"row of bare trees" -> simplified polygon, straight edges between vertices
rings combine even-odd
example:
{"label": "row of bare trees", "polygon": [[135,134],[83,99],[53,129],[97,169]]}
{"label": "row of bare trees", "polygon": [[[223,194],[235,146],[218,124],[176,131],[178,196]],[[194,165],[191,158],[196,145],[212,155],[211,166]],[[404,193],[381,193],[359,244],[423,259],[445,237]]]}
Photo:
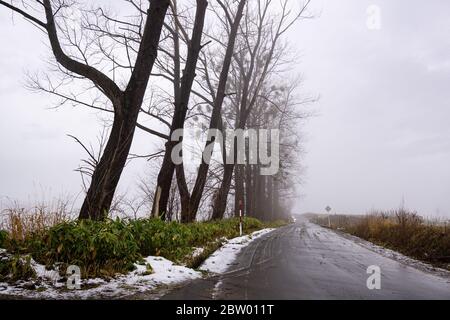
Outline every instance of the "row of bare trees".
{"label": "row of bare trees", "polygon": [[[79,169],[84,179],[88,178],[85,198],[78,218],[101,220],[108,216],[122,172],[127,162],[135,158],[159,159],[150,163],[160,163],[155,183],[141,186],[152,205],[150,215],[168,220],[178,219],[184,222],[196,221],[199,211],[209,211],[211,219],[220,219],[229,214],[237,214],[241,205],[247,215],[267,220],[280,218],[287,212],[300,172],[301,138],[297,129],[300,120],[306,116],[302,106],[312,101],[298,97],[299,78],[290,74],[295,59],[287,42],[287,33],[296,22],[307,17],[308,0],[301,4],[293,0],[185,0],[124,0],[129,13],[123,18],[101,7],[69,0],[0,0],[0,4],[16,15],[20,15],[46,34],[53,54],[52,73],[30,77],[30,87],[47,92],[61,99],[59,105],[69,103],[98,110],[108,116],[108,135],[101,145],[100,151],[96,153],[74,137],[88,153],[89,157]],[[278,129],[280,133],[279,170],[275,175],[261,175],[262,164],[237,164],[237,141],[233,138],[228,151],[234,156],[234,162],[204,160],[211,158],[214,145],[220,142],[226,145],[226,136],[220,141],[210,134],[215,128],[223,132],[227,129],[243,130]],[[178,130],[192,127],[203,128],[208,137],[199,151],[203,156],[199,165],[194,172],[188,170],[183,163],[175,163],[172,156],[180,142],[186,144],[183,138],[173,139]],[[136,127],[162,142],[161,149],[150,155],[129,155]],[[222,160],[227,159],[227,148],[222,148]],[[244,150],[248,159],[250,150]]]}

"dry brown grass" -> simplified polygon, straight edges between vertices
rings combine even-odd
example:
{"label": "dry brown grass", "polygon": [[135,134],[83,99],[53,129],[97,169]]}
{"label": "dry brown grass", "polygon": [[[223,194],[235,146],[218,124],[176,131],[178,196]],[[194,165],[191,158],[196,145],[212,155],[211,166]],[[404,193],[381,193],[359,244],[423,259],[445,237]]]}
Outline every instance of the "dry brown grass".
{"label": "dry brown grass", "polygon": [[36,205],[30,208],[25,208],[15,201],[7,208],[1,211],[1,229],[6,230],[9,234],[10,239],[15,240],[23,240],[30,234],[43,232],[49,228],[63,222],[70,220],[71,214],[70,200],[56,200],[47,205],[42,203]]}
{"label": "dry brown grass", "polygon": [[450,226],[447,221],[441,220],[426,220],[415,212],[400,208],[400,209],[388,211],[373,211],[366,215],[353,216],[349,215],[330,215],[330,219],[328,222],[328,216],[315,216],[312,221],[323,226],[328,226],[330,221],[331,228],[341,230],[378,244],[398,251],[404,254],[445,268],[450,269]]}

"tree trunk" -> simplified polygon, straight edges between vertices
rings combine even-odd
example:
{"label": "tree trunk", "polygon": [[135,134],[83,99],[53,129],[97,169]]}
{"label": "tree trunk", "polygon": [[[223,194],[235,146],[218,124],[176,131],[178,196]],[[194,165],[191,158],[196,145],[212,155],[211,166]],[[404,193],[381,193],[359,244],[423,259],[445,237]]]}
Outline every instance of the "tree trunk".
{"label": "tree trunk", "polygon": [[234,216],[239,216],[239,200],[243,201],[243,182],[240,171],[241,165],[235,165],[237,161],[238,148],[237,143],[237,139],[233,139],[233,144],[232,148],[234,148],[233,159],[233,163],[229,164],[226,164],[226,152],[225,143],[226,139],[224,137],[223,147],[224,145],[224,167],[223,178],[219,189],[217,195],[213,204],[213,210],[212,219],[215,220],[222,219],[224,216],[226,208],[228,195],[230,190],[234,170],[235,174],[234,175],[236,184],[235,187],[235,203]]}
{"label": "tree trunk", "polygon": [[225,165],[224,171],[223,180],[219,189],[213,205],[213,209],[212,220],[218,220],[223,218],[227,203],[227,197],[229,192],[233,174],[234,165],[230,164]]}
{"label": "tree trunk", "polygon": [[267,216],[269,221],[272,221],[276,219],[274,219],[273,202],[273,176],[268,176],[266,177],[267,183],[266,203],[267,212]]}
{"label": "tree trunk", "polygon": [[273,182],[273,190],[272,203],[274,214],[274,218],[276,218],[277,219],[282,217],[282,213],[280,212],[279,197],[279,187],[278,177],[274,177]]}
{"label": "tree trunk", "polygon": [[255,180],[256,180],[255,191],[255,206],[256,204],[255,210],[256,218],[263,220],[265,220],[265,214],[264,199],[265,181],[264,176],[260,175],[260,171],[258,166],[257,165]]}
{"label": "tree trunk", "polygon": [[252,165],[248,164],[246,165],[245,166],[245,190],[246,204],[245,209],[247,217],[248,216],[253,216],[253,204],[252,195],[253,197],[252,189],[253,185],[252,182]]}
{"label": "tree trunk", "polygon": [[245,200],[244,187],[244,179],[243,172],[244,174],[243,165],[241,164],[236,164],[235,167],[235,175],[234,173],[235,181],[235,216],[239,218],[240,212],[240,203],[244,204]]}
{"label": "tree trunk", "polygon": [[192,222],[193,220],[190,214],[190,196],[184,172],[184,168],[183,164],[181,164],[176,166],[176,174],[178,189],[180,194],[181,214],[180,220],[183,224],[184,223]]}
{"label": "tree trunk", "polygon": [[208,172],[209,168],[209,164],[205,163],[202,159],[202,162],[199,167],[198,174],[196,180],[190,199],[188,207],[185,210],[189,217],[189,222],[194,221],[198,210],[203,193],[206,182]]}
{"label": "tree trunk", "polygon": [[98,164],[95,169],[91,179],[91,183],[80,211],[79,219],[85,219],[102,220],[107,217],[115,191],[119,181],[121,174],[126,163],[132,142],[137,120],[138,112],[131,113],[133,114],[117,115],[114,118],[113,124],[109,138],[102,156]]}
{"label": "tree trunk", "polygon": [[172,142],[167,140],[165,147],[165,153],[160,171],[157,178],[157,186],[152,207],[152,217],[160,217],[165,220],[165,215],[167,208],[170,192],[175,166],[171,158],[172,148]]}

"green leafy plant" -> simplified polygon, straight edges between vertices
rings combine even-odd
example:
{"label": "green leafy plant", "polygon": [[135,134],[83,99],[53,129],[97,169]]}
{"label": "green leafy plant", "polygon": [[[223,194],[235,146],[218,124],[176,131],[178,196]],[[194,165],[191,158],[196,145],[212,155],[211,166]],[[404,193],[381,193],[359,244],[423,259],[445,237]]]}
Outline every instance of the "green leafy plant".
{"label": "green leafy plant", "polygon": [[8,232],[4,230],[0,230],[0,248],[4,248],[4,247],[6,244],[6,242],[9,236]]}
{"label": "green leafy plant", "polygon": [[37,234],[29,237],[25,240],[21,242],[16,242],[12,244],[11,251],[20,253],[27,252],[31,253],[37,261],[46,265],[50,266],[57,262],[69,265],[78,265],[82,270],[83,276],[113,275],[117,272],[124,272],[133,269],[133,262],[137,261],[140,257],[138,250],[138,246],[133,236],[126,223],[120,220],[108,220],[104,222],[100,222],[89,220],[81,220],[83,221],[69,222],[60,224],[53,227],[43,234]]}
{"label": "green leafy plant", "polygon": [[37,277],[34,270],[31,265],[31,257],[29,256],[14,255],[10,256],[2,255],[0,258],[0,281],[9,281],[26,280]]}
{"label": "green leafy plant", "polygon": [[[159,219],[115,220],[100,221],[84,220],[60,223],[44,231],[29,234],[23,239],[16,239],[8,241],[7,250],[16,254],[31,254],[36,261],[49,267],[53,266],[57,263],[63,266],[59,269],[64,271],[68,265],[76,265],[80,267],[83,277],[113,276],[117,273],[125,273],[133,269],[135,263],[142,261],[143,257],[152,255],[164,257],[177,263],[186,263],[192,267],[197,267],[210,254],[219,247],[221,238],[231,238],[239,236],[239,218],[233,218],[219,221],[184,224],[176,222],[165,222]],[[250,233],[267,226],[255,218],[243,218],[243,233]],[[193,258],[192,253],[195,247],[205,248],[204,252],[198,257]]]}

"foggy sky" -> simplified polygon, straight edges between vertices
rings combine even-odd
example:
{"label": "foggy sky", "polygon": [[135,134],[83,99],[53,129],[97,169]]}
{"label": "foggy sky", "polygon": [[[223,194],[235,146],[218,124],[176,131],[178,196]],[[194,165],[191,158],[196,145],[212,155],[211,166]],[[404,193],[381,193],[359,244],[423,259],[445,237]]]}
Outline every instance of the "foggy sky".
{"label": "foggy sky", "polygon": [[[373,208],[388,209],[398,207],[404,201],[406,206],[428,216],[434,215],[450,217],[450,22],[448,18],[450,3],[444,0],[410,1],[314,0],[311,8],[316,18],[302,21],[294,27],[289,38],[292,46],[301,53],[297,71],[304,75],[303,91],[321,97],[312,108],[316,114],[301,130],[306,134],[303,162],[306,167],[303,185],[299,187],[295,210],[321,212],[327,204],[340,213],[363,213]],[[65,135],[73,134],[92,144],[101,127],[98,113],[80,108],[65,107],[57,110],[49,110],[53,100],[47,95],[34,93],[24,88],[25,72],[45,70],[49,50],[45,36],[16,15],[13,20],[6,8],[0,8],[1,47],[0,52],[0,201],[3,205],[12,199],[24,201],[55,197],[65,193],[76,194],[82,189],[79,174],[73,171],[85,155],[79,146]],[[120,186],[121,190],[133,187],[137,178],[150,170],[150,163],[138,161],[127,167]],[[381,30],[369,30],[366,25],[366,9],[371,4],[378,5],[381,10]],[[149,152],[155,145],[148,136],[138,132],[132,151]]]}

